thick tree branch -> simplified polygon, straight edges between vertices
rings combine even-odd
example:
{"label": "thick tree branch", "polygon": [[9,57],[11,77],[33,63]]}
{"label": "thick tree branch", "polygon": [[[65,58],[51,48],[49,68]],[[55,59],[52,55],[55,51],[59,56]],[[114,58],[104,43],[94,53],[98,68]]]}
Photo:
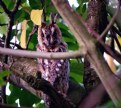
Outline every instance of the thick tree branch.
{"label": "thick tree branch", "polygon": [[[9,65],[11,65],[10,69],[9,67],[9,66],[5,64],[4,63],[4,67],[5,69],[9,69],[11,70],[9,71],[20,73],[24,73],[22,74],[27,73],[29,75],[36,76],[37,70],[38,70],[37,67],[37,61],[36,61],[33,59],[28,58],[12,57],[12,61],[9,57],[10,62],[9,60]],[[84,97],[85,93],[85,89],[81,86],[71,81],[69,81],[69,87],[68,94],[67,94],[69,98],[72,102],[76,104]],[[31,87],[30,86],[27,82],[23,81],[22,79],[18,77],[13,74],[11,75],[7,78],[7,82],[8,81],[13,84],[17,86],[27,90],[28,91],[32,93],[38,97],[39,97],[40,99],[41,95],[40,91],[36,90]],[[0,56],[0,62],[2,59],[1,57],[3,56]],[[76,96],[76,98],[73,97]],[[75,95],[76,94],[78,95]]]}
{"label": "thick tree branch", "polygon": [[19,73],[16,71],[14,71],[14,74],[26,81],[30,86],[36,90],[40,90],[49,96],[52,100],[54,105],[59,108],[64,108],[62,107],[70,108],[74,108],[74,105],[67,99],[63,97],[64,96],[60,94],[54,89],[56,88],[52,88],[54,87],[47,81],[43,79],[38,79],[35,77],[31,75],[29,75],[26,73]]}
{"label": "thick tree branch", "polygon": [[68,25],[70,29],[74,34],[79,44],[81,43],[87,51],[87,57],[88,59],[92,64],[103,84],[109,95],[115,104],[116,105],[117,105],[121,97],[121,95],[119,85],[117,80],[114,76],[111,70],[107,64],[103,57],[100,53],[96,47],[95,40],[91,38],[91,37],[87,31],[87,30],[84,25],[84,22],[83,22],[81,17],[75,12],[72,9],[69,5],[66,0],[52,0],[53,3],[56,8],[62,17]]}

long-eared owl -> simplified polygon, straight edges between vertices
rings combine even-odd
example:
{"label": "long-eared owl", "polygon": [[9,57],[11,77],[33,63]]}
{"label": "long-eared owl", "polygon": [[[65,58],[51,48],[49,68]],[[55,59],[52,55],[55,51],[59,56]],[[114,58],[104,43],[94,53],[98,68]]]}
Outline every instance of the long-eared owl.
{"label": "long-eared owl", "polygon": [[[69,63],[67,59],[57,59],[59,60],[46,59],[38,58],[38,66],[39,70],[41,73],[41,77],[50,82],[53,87],[60,93],[65,96],[66,96],[68,90],[69,82]],[[42,26],[38,28],[38,40],[37,51],[44,52],[66,52],[67,50],[67,44],[62,41],[62,37],[61,32],[55,21],[56,17],[57,16],[53,14],[52,16],[51,14],[51,20],[50,24],[42,23]],[[43,94],[43,96],[42,96],[45,102],[46,108],[53,108],[51,101],[47,95]]]}

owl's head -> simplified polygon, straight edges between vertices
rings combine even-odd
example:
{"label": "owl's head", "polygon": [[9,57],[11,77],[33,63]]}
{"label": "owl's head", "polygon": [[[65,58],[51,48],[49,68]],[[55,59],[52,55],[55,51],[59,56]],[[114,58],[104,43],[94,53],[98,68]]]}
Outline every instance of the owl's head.
{"label": "owl's head", "polygon": [[62,39],[61,34],[61,32],[57,25],[56,25],[55,21],[53,17],[51,17],[51,23],[50,24],[42,23],[42,25],[38,30],[38,41],[40,45],[43,45],[47,48],[52,48],[53,49],[54,48],[61,43],[61,37]]}

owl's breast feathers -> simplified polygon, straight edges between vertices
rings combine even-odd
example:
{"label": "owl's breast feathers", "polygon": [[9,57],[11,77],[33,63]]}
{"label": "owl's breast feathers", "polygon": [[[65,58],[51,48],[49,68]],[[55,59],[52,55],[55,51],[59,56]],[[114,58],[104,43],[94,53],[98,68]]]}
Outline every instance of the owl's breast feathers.
{"label": "owl's breast feathers", "polygon": [[[69,77],[68,79],[69,73],[69,63],[67,59],[63,60],[64,59],[57,60],[53,60],[38,58],[38,66],[40,69],[42,75],[42,79],[43,78],[48,81],[54,86],[57,91],[63,94],[66,94],[68,89],[68,85]],[[53,49],[47,49],[38,45],[37,46],[37,50],[43,52],[65,52],[67,51],[67,47],[65,43],[59,43],[61,44],[57,47]],[[44,71],[41,71],[42,70]]]}

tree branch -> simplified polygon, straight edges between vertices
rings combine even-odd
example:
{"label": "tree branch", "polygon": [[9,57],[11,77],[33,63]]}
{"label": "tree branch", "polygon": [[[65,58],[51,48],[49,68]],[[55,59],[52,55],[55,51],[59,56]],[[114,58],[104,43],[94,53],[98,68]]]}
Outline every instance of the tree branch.
{"label": "tree branch", "polygon": [[112,19],[109,24],[108,24],[106,28],[100,36],[100,38],[99,36],[97,40],[103,39],[104,37],[111,28],[114,23],[117,16],[120,10],[121,1],[119,0],[117,1],[119,1],[117,9]]}
{"label": "tree branch", "polygon": [[49,82],[43,79],[37,79],[37,78],[33,76],[28,74],[29,73],[21,73],[23,72],[19,73],[21,72],[18,73],[17,71],[13,71],[13,73],[17,76],[21,78],[25,81],[33,88],[36,90],[40,90],[49,96],[52,100],[54,105],[59,108],[67,107],[68,108],[74,108],[74,106],[69,100],[64,97],[63,96],[63,95],[58,93]]}
{"label": "tree branch", "polygon": [[[102,40],[98,40],[98,41],[103,47],[106,53],[107,53],[120,63],[121,63],[121,54],[117,52],[117,51],[113,49],[112,51],[112,49],[109,45],[105,44]],[[100,35],[91,28],[85,23],[85,27],[89,28],[87,29],[88,31],[91,35],[92,36],[97,40]]]}
{"label": "tree branch", "polygon": [[41,58],[52,59],[59,59],[74,58],[84,56],[86,54],[86,50],[82,49],[84,48],[77,50],[79,51],[69,52],[41,52],[37,51],[39,52],[35,51],[30,51],[20,50],[16,50],[5,48],[1,48],[0,46],[0,54],[10,55],[22,57],[36,58],[43,57]]}
{"label": "tree branch", "polygon": [[[16,86],[24,89],[30,92],[40,98],[41,96],[41,95],[40,91],[34,89],[26,82],[22,79],[16,76],[15,76],[14,72],[19,73],[25,74],[23,73],[25,73],[29,75],[36,76],[37,70],[38,70],[37,65],[37,61],[36,61],[33,59],[28,58],[12,57],[12,61],[9,57],[9,61],[10,60],[8,65],[3,63],[4,70],[5,69],[7,70],[8,69],[13,72],[7,79],[6,81],[8,81],[12,84],[16,85]],[[69,83],[69,89],[67,95],[72,102],[76,104],[81,100],[82,100],[85,95],[85,91],[84,87],[79,85],[80,84],[74,83],[74,82],[70,80]],[[0,56],[0,61],[2,60],[2,56]],[[11,65],[11,67],[8,66]],[[76,97],[76,98],[74,97],[75,95]]]}
{"label": "tree branch", "polygon": [[31,40],[32,36],[36,31],[37,33],[38,26],[36,25],[34,25],[32,30],[29,34],[27,43],[26,48],[27,50],[29,45],[29,44]]}
{"label": "tree branch", "polygon": [[85,97],[83,101],[82,101],[78,107],[79,108],[94,108],[99,104],[100,104],[103,98],[106,93],[105,89],[102,84],[99,84],[96,88],[89,93],[89,95]]}
{"label": "tree branch", "polygon": [[12,12],[14,15],[17,11],[19,6],[20,6],[21,0],[18,0],[16,3]]}
{"label": "tree branch", "polygon": [[93,66],[97,73],[97,74],[102,82],[109,95],[115,104],[116,105],[117,105],[121,97],[121,94],[118,82],[116,78],[114,76],[111,70],[101,54],[100,53],[98,49],[96,48],[96,44],[94,39],[90,36],[87,30],[84,25],[84,23],[81,17],[75,12],[73,10],[69,5],[67,1],[65,0],[52,0],[52,1],[54,5],[58,11],[69,27],[70,29],[73,33],[79,44],[81,43],[87,51],[87,55],[86,55],[88,59]]}
{"label": "tree branch", "polygon": [[8,10],[6,6],[2,0],[0,0],[0,4],[3,9],[8,16],[11,14],[11,11]]}

